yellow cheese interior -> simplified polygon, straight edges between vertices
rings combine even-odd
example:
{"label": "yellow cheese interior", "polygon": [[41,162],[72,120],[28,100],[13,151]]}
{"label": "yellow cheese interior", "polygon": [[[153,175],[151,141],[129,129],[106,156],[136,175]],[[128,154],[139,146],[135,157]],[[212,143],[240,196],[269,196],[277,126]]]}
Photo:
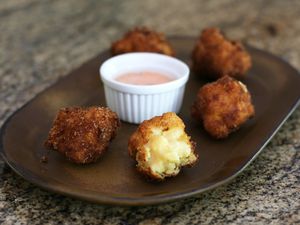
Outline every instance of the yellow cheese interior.
{"label": "yellow cheese interior", "polygon": [[192,159],[193,162],[196,158],[192,151],[190,142],[188,137],[182,129],[177,128],[173,128],[166,131],[162,131],[161,129],[156,128],[152,130],[152,135],[147,143],[144,147],[146,152],[146,160],[149,166],[154,173],[164,174],[166,175],[175,174],[179,173],[180,167],[189,164]]}

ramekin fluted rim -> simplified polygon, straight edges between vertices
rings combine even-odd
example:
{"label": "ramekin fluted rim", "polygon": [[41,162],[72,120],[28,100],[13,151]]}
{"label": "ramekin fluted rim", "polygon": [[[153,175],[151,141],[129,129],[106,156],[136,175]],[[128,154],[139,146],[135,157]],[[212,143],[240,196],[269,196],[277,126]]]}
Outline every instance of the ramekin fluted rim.
{"label": "ramekin fluted rim", "polygon": [[[175,89],[181,86],[187,82],[189,77],[189,68],[187,64],[180,60],[176,58],[161,54],[156,53],[142,52],[137,52],[135,53],[127,53],[120,55],[112,57],[107,60],[100,66],[99,71],[101,79],[105,85],[122,92],[130,93],[135,94],[147,94],[160,93],[167,92],[173,89]],[[179,77],[171,81],[162,84],[148,85],[138,85],[123,83],[116,80],[111,75],[106,72],[107,67],[110,63],[114,63],[114,61],[123,60],[127,58],[132,58],[130,57],[146,58],[160,60],[163,62],[167,62],[167,61],[171,64],[175,65],[183,71],[179,75]]]}

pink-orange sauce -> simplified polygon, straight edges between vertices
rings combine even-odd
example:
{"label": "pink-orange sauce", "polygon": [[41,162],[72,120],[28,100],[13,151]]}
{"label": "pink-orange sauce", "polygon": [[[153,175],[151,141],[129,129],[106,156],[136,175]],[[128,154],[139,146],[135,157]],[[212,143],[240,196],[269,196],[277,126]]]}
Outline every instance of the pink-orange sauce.
{"label": "pink-orange sauce", "polygon": [[143,71],[139,72],[135,72],[127,73],[121,75],[116,78],[117,81],[129,84],[138,85],[152,85],[165,83],[173,80],[175,79],[170,76],[159,72],[147,71]]}

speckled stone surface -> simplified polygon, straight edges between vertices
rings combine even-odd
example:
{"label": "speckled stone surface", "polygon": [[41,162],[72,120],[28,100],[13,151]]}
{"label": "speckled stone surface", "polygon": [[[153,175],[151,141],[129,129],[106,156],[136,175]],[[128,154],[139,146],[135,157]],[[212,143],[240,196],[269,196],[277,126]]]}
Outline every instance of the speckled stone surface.
{"label": "speckled stone surface", "polygon": [[[208,26],[219,26],[232,38],[240,39],[252,45],[269,51],[282,57],[300,70],[300,0],[235,1],[231,0],[190,1],[137,1],[122,1],[96,0],[92,1],[12,0],[0,1],[0,126],[9,115],[41,91],[72,70],[107,47],[125,31],[135,25],[147,25],[171,35],[198,35],[201,29]],[[259,156],[244,172],[230,183],[195,197],[163,205],[136,208],[116,207],[96,205],[47,192],[27,182],[15,174],[0,160],[0,223],[7,224],[168,224],[300,224],[300,109],[298,108],[283,126],[278,133]]]}

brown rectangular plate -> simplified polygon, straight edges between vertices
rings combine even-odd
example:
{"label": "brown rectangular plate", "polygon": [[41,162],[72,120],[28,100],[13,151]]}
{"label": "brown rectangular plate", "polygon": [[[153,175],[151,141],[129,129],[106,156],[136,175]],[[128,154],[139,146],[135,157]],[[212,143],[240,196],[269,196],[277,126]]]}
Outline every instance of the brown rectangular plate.
{"label": "brown rectangular plate", "polygon": [[[61,107],[74,106],[87,106],[96,105],[105,106],[103,86],[100,81],[98,70],[101,63],[110,56],[108,52],[103,53],[88,62],[40,94],[11,116],[2,127],[1,134],[1,155],[8,165],[17,173],[29,181],[48,190],[82,199],[99,203],[123,205],[144,205],[160,203],[194,195],[222,184],[230,180],[240,172],[254,159],[296,107],[300,96],[300,74],[283,60],[263,51],[248,46],[254,65],[243,82],[247,85],[252,96],[256,111],[255,117],[249,121],[237,131],[224,140],[214,140],[207,135],[200,125],[194,122],[190,116],[190,107],[195,98],[197,91],[204,83],[192,73],[187,86],[183,105],[179,116],[184,120],[188,132],[197,143],[197,150],[200,159],[196,166],[190,169],[185,169],[176,177],[168,179],[161,183],[153,183],[146,180],[136,172],[134,163],[129,157],[127,151],[127,143],[129,136],[138,127],[124,122],[118,134],[103,157],[96,163],[82,166],[73,164],[65,160],[62,156],[55,152],[50,152],[48,163],[41,163],[40,158],[46,153],[43,144],[55,115]],[[176,50],[178,57],[184,61],[189,62],[191,51],[195,42],[193,38],[176,37],[171,39],[172,43]]]}

